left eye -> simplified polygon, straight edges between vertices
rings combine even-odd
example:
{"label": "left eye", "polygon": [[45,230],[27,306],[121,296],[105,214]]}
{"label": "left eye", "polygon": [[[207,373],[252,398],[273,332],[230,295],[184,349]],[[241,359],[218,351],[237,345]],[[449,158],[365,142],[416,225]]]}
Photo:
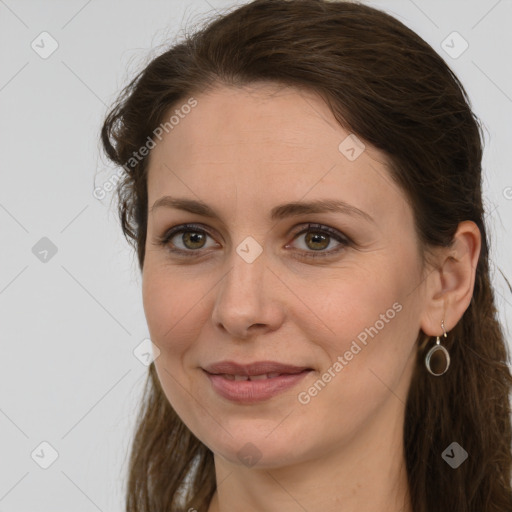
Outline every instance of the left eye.
{"label": "left eye", "polygon": [[[303,245],[300,249],[308,253],[314,252],[318,254],[306,254],[306,256],[326,256],[337,252],[349,244],[349,240],[337,231],[326,226],[316,225],[308,225],[306,229],[304,229],[294,236],[294,240],[303,240]],[[338,245],[333,249],[326,251],[331,245],[333,241],[337,241]]]}

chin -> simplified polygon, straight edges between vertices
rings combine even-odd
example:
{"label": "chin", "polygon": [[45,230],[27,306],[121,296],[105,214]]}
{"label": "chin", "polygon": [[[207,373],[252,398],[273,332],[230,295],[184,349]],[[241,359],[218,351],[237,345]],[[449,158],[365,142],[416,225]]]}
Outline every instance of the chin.
{"label": "chin", "polygon": [[279,422],[250,419],[228,422],[224,421],[221,428],[217,423],[214,430],[209,424],[207,432],[202,428],[195,435],[217,456],[221,457],[230,463],[239,466],[257,469],[268,469],[286,466],[305,460],[309,451],[313,451],[313,447],[309,447],[304,443],[305,439],[311,439],[311,436],[304,436],[304,431],[298,423],[294,425],[296,431],[291,432],[289,427],[279,426]]}

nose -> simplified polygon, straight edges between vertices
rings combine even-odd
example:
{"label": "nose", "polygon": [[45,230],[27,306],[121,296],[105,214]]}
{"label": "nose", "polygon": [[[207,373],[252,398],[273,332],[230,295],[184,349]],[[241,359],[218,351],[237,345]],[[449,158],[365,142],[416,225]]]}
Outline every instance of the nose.
{"label": "nose", "polygon": [[234,251],[230,263],[230,269],[215,289],[216,293],[212,316],[215,327],[223,331],[235,339],[245,339],[257,333],[261,334],[278,329],[283,322],[284,310],[278,296],[280,281],[269,267],[265,256],[265,250],[254,262],[248,263]]}

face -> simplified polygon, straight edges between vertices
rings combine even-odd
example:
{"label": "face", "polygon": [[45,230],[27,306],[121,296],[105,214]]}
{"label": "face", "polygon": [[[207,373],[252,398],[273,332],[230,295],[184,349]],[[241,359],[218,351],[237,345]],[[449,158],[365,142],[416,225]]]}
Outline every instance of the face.
{"label": "face", "polygon": [[369,429],[379,430],[386,421],[400,423],[413,366],[423,304],[421,260],[411,210],[401,190],[392,182],[383,154],[365,143],[364,150],[335,120],[325,103],[313,93],[263,84],[242,88],[220,88],[194,97],[197,102],[157,144],[151,151],[148,173],[148,219],[143,280],[143,302],[151,339],[161,352],[154,362],[166,397],[188,428],[216,454],[234,464],[244,464],[248,457],[262,467],[274,467],[312,459],[341,449]]}

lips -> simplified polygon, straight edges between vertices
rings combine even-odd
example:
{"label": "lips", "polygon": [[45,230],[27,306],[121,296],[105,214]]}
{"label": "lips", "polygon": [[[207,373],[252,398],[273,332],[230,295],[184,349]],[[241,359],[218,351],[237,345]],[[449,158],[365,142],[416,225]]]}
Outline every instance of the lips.
{"label": "lips", "polygon": [[230,361],[224,361],[207,366],[203,369],[210,382],[213,389],[221,397],[240,404],[249,404],[267,400],[295,386],[308,374],[313,370],[308,367],[291,365],[270,361],[262,361],[244,365]]}
{"label": "lips", "polygon": [[[297,366],[271,361],[264,361],[256,362],[244,365],[230,361],[223,361],[205,367],[204,370],[211,374],[224,375],[238,377],[244,377],[270,376],[275,377],[284,374],[295,374],[303,372],[305,370],[311,370],[311,368],[303,366]],[[242,380],[248,380],[245,378]]]}
{"label": "lips", "polygon": [[271,373],[263,374],[247,376],[248,375],[235,375],[226,373],[224,374],[215,374],[220,375],[229,380],[244,381],[250,381],[270,379],[283,375],[282,373],[274,372]]}

